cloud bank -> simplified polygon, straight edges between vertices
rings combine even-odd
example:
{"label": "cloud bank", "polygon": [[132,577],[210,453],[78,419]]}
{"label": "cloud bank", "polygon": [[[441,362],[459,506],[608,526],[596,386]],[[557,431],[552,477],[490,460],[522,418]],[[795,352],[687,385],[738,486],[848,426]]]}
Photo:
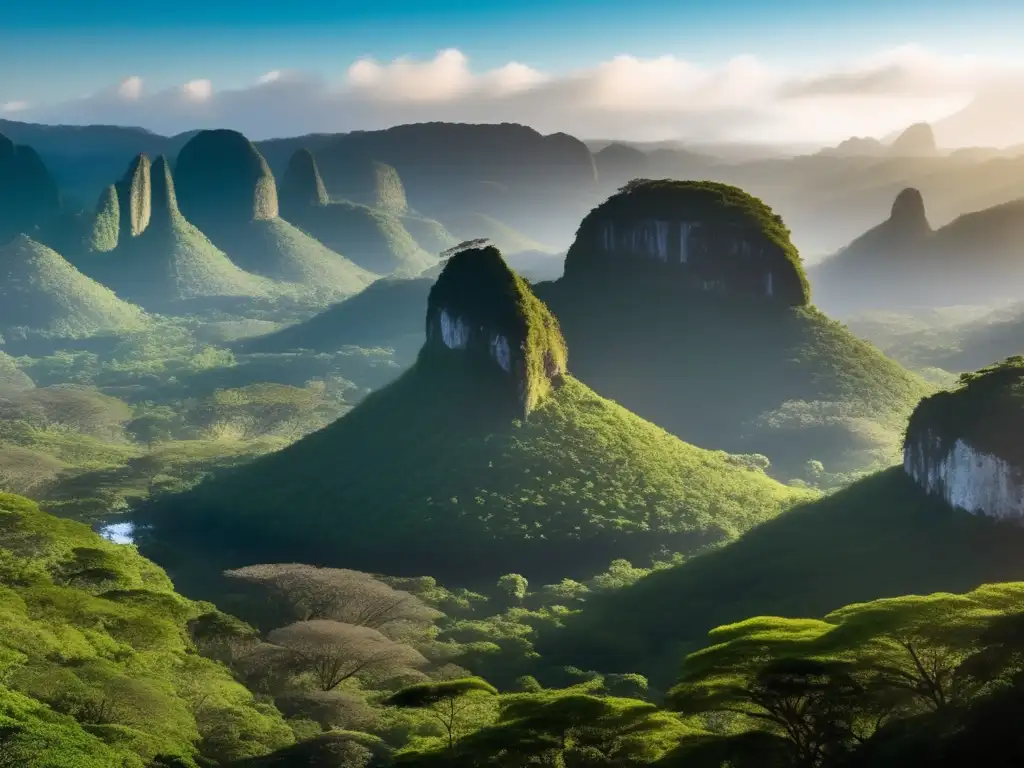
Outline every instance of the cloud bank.
{"label": "cloud bank", "polygon": [[54,123],[138,125],[165,135],[208,126],[234,128],[254,138],[380,128],[395,124],[433,120],[526,123],[545,133],[563,131],[587,138],[614,137],[642,141],[670,139],[780,143],[834,143],[852,135],[881,136],[920,120],[932,121],[956,112],[994,84],[1024,83],[1024,70],[1019,63],[972,57],[944,57],[915,46],[906,46],[826,71],[791,72],[773,68],[751,56],[739,56],[716,68],[703,67],[674,56],[644,58],[622,55],[588,68],[549,74],[514,61],[489,71],[476,71],[460,50],[443,50],[430,60],[399,59],[382,63],[369,58],[353,62],[343,77],[333,82],[311,73],[271,70],[245,88],[220,90],[209,79],[196,79],[171,89],[149,92],[141,78],[133,76],[83,99],[52,105],[33,104],[30,93],[0,108],[20,119]]}

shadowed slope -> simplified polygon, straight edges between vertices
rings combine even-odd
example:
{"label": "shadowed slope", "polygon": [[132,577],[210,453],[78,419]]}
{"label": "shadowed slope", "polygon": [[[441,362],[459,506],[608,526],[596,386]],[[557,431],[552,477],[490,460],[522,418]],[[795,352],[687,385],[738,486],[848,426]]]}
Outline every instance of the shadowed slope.
{"label": "shadowed slope", "polygon": [[242,269],[274,279],[298,283],[315,292],[336,296],[351,295],[373,281],[374,276],[279,217],[276,184],[265,161],[252,144],[237,131],[201,131],[183,147],[178,157],[175,173],[181,212]]}

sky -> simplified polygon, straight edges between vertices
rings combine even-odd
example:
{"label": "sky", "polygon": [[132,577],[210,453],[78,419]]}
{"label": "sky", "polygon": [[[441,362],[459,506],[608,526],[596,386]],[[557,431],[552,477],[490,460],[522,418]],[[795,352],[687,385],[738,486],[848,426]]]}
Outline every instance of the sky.
{"label": "sky", "polygon": [[512,2],[449,0],[135,0],[16,0],[4,4],[0,41],[0,117],[45,122],[136,124],[163,133],[215,126],[236,128],[256,138],[319,131],[341,131],[423,119],[526,122],[545,132],[564,130],[588,138],[671,139],[828,143],[853,135],[884,135],[917,120],[935,120],[960,109],[979,92],[1020,79],[1024,58],[1013,32],[1024,28],[1024,4],[1014,0],[853,0],[519,0]]}

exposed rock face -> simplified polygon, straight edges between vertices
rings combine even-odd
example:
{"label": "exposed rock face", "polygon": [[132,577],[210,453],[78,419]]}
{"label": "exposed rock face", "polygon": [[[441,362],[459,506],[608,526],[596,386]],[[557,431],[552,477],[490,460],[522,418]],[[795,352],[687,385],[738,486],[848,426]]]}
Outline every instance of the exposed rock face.
{"label": "exposed rock face", "polygon": [[269,220],[278,217],[278,203],[276,185],[267,163],[250,141],[240,133],[228,130],[210,130],[198,133],[180,150],[175,170],[178,199],[183,215],[203,231],[218,231],[224,227],[256,220]]}
{"label": "exposed rock face", "polygon": [[729,296],[761,297],[787,305],[806,304],[810,295],[797,253],[780,218],[763,203],[736,188],[716,183],[640,180],[607,200],[585,218],[566,257],[565,280],[606,279],[613,274],[617,280],[658,269],[661,279],[676,280],[692,290]]}
{"label": "exposed rock face", "polygon": [[281,215],[288,219],[291,214],[307,208],[326,205],[329,201],[326,189],[313,156],[307,149],[300,149],[292,155],[280,186],[279,197]]}
{"label": "exposed rock face", "polygon": [[942,392],[924,399],[911,416],[904,446],[904,471],[928,493],[942,498],[952,507],[970,512],[1024,523],[1024,457],[1020,437],[1024,413],[1020,387],[1024,381],[1024,358],[1016,357],[976,373],[961,377],[961,387],[951,392]]}
{"label": "exposed rock face", "polygon": [[0,245],[21,232],[29,232],[48,221],[60,212],[60,196],[57,186],[36,151],[29,146],[17,146],[4,136],[0,134]]}
{"label": "exposed rock face", "polygon": [[917,123],[906,129],[889,147],[889,153],[896,156],[917,157],[926,157],[935,155],[937,151],[936,140],[931,126],[927,123]]}
{"label": "exposed rock face", "polygon": [[1024,471],[1007,460],[979,450],[963,439],[956,439],[948,446],[936,433],[927,433],[907,442],[904,451],[904,470],[931,495],[940,496],[953,508],[1003,519],[1024,521]]}
{"label": "exposed rock face", "polygon": [[451,257],[430,292],[426,323],[427,340],[420,357],[438,352],[460,351],[497,368],[508,375],[515,401],[525,417],[537,405],[566,370],[567,352],[557,322],[546,306],[535,297],[525,281],[509,269],[498,250],[489,246],[464,250]]}
{"label": "exposed rock face", "polygon": [[119,221],[119,240],[126,243],[130,238],[140,236],[149,224],[151,215],[151,166],[149,158],[144,154],[140,154],[133,160],[126,173],[116,185],[120,216]]}

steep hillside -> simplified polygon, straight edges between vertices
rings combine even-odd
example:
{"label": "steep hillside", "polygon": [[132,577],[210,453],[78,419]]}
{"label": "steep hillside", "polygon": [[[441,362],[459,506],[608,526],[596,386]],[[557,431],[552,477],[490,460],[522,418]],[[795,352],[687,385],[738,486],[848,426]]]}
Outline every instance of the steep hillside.
{"label": "steep hillside", "polygon": [[581,615],[569,621],[569,629],[538,650],[552,660],[594,669],[642,671],[662,685],[674,681],[682,656],[705,645],[708,630],[753,616],[820,617],[847,604],[900,595],[967,591],[985,583],[1024,580],[1024,529],[953,510],[939,500],[928,496],[899,468],[891,468],[822,499],[799,507],[754,528],[735,542],[646,577],[630,587],[589,600]]}
{"label": "steep hillside", "polygon": [[220,297],[267,297],[275,291],[270,280],[247,273],[238,267],[182,215],[178,207],[173,178],[165,158],[161,156],[150,166],[146,160],[146,192],[136,196],[133,205],[146,211],[144,226],[122,233],[117,248],[102,259],[87,259],[82,265],[93,277],[114,288],[122,295],[146,306],[163,307],[173,302]]}
{"label": "steep hillside", "polygon": [[[131,548],[108,543],[81,524],[48,516],[26,499],[0,492],[0,582],[0,650],[5,660],[5,674],[0,687],[4,762],[12,766],[95,768],[196,765],[195,760],[214,765],[270,752],[294,742],[291,731],[275,708],[259,702],[222,665],[198,655],[188,638],[188,623],[214,611],[209,604],[194,603],[176,594],[166,574]],[[196,695],[202,695],[202,706],[196,706]]]}
{"label": "steep hillside", "polygon": [[[692,447],[599,396],[565,372],[565,348],[555,320],[491,247],[457,253],[432,289],[427,310],[427,340],[414,367],[393,384],[370,395],[342,419],[286,449],[155,506],[144,516],[159,541],[205,541],[219,558],[281,561],[295,558],[408,575],[427,573],[459,581],[487,580],[513,569],[552,577],[595,570],[614,556],[646,557],[664,545],[676,551],[732,536],[773,515],[801,494],[779,485],[743,459]],[[230,552],[219,547],[230,539]]]}
{"label": "steep hillside", "polygon": [[116,332],[137,329],[145,324],[146,318],[140,309],[118,298],[113,292],[82,274],[57,253],[26,236],[20,235],[5,246],[0,247],[0,334],[12,339],[28,333],[59,337],[78,338],[106,332]]}
{"label": "steep hillside", "polygon": [[981,303],[1017,298],[1024,287],[1024,262],[1020,257],[1024,231],[1024,200],[1017,200],[962,216],[934,231],[928,226],[920,193],[908,188],[897,197],[889,219],[866,233],[810,271],[816,297],[826,309],[844,312],[872,309]]}
{"label": "steep hillside", "polygon": [[329,308],[306,321],[265,335],[245,340],[238,345],[241,351],[266,353],[305,349],[327,352],[336,350],[346,345],[366,347],[400,347],[402,352],[411,352],[413,356],[424,340],[423,321],[430,291],[436,277],[410,279],[388,278],[378,280],[363,291]]}
{"label": "steep hillside", "polygon": [[245,137],[233,131],[201,131],[185,145],[179,154],[175,170],[178,198],[182,214],[243,270],[274,279],[302,284],[307,289],[338,297],[356,293],[371,282],[374,276],[279,217],[276,183],[264,159]]}
{"label": "steep hillside", "polygon": [[0,246],[19,233],[32,233],[37,227],[46,223],[60,212],[60,196],[56,185],[39,156],[31,146],[18,145],[0,133]]}
{"label": "steep hillside", "polygon": [[808,295],[800,259],[781,220],[760,202],[734,188],[692,182],[649,182],[613,197],[585,219],[566,258],[564,278],[556,282],[538,284],[535,289],[557,315],[573,354],[573,370],[588,386],[685,439],[707,447],[766,454],[778,476],[828,483],[828,474],[838,481],[850,473],[893,463],[898,458],[903,424],[911,409],[930,387],[807,303]]}
{"label": "steep hillside", "polygon": [[356,199],[370,199],[370,204],[358,204],[349,200],[329,201],[314,158],[308,151],[302,150],[293,156],[281,184],[280,201],[282,216],[336,252],[344,253],[356,264],[374,273],[383,275],[412,276],[435,264],[437,259],[421,248],[406,229],[399,214],[405,212],[404,192],[395,172],[391,169],[396,192],[382,181],[382,189],[377,196],[361,196]]}

